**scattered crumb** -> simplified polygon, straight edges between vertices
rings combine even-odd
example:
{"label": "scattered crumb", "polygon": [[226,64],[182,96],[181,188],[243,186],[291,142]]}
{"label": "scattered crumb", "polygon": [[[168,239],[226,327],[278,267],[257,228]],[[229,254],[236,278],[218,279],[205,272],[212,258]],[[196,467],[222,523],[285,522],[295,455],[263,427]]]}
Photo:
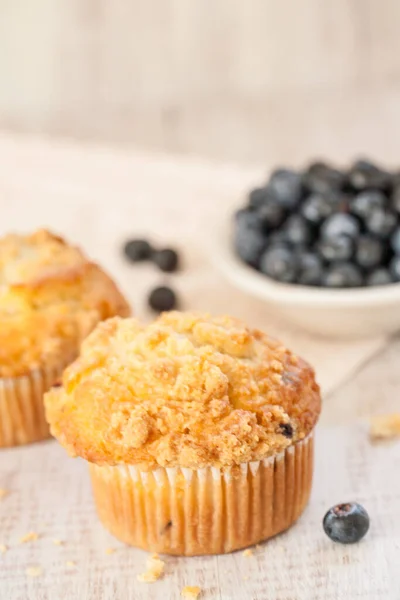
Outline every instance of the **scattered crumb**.
{"label": "scattered crumb", "polygon": [[68,561],[64,564],[68,567],[75,567],[76,565],[77,564],[73,561]]}
{"label": "scattered crumb", "polygon": [[111,548],[107,548],[105,552],[107,553],[105,554],[109,554],[109,555],[114,553],[116,550],[115,548],[109,547]]}
{"label": "scattered crumb", "polygon": [[26,575],[30,577],[38,577],[42,575],[43,571],[41,567],[35,566],[37,567],[28,567],[26,570]]}
{"label": "scattered crumb", "polygon": [[243,550],[243,556],[248,557],[249,557],[253,556],[253,552],[250,548]]}
{"label": "scattered crumb", "polygon": [[39,537],[39,535],[35,532],[29,532],[20,538],[20,543],[27,543],[32,541],[36,541]]}
{"label": "scattered crumb", "polygon": [[243,580],[247,581],[248,579],[249,581],[249,576],[243,576]]}
{"label": "scattered crumb", "polygon": [[147,570],[143,573],[137,576],[138,581],[143,582],[149,583],[157,581],[164,573],[165,563],[159,559],[156,553],[146,560],[146,566]]}
{"label": "scattered crumb", "polygon": [[8,490],[0,488],[0,499],[2,499],[7,496],[10,492]]}
{"label": "scattered crumb", "polygon": [[370,430],[370,435],[372,439],[387,439],[392,438],[398,436],[400,437],[400,413],[395,414],[387,415],[380,415],[376,416],[371,419]]}
{"label": "scattered crumb", "polygon": [[52,540],[54,545],[58,546],[62,546],[64,544],[63,540],[57,539],[56,538]]}
{"label": "scattered crumb", "polygon": [[186,586],[182,589],[181,594],[181,596],[186,599],[189,600],[197,600],[199,597],[201,593],[201,588],[197,586]]}
{"label": "scattered crumb", "polygon": [[6,545],[2,544],[0,544],[0,553],[4,554],[5,553],[7,552],[8,548]]}

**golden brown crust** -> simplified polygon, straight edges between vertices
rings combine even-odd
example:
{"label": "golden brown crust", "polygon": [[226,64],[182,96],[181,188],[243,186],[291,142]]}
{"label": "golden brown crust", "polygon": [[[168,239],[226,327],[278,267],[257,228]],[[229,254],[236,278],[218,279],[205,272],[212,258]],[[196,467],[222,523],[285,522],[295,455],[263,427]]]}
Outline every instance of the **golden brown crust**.
{"label": "golden brown crust", "polygon": [[23,375],[43,365],[59,364],[60,357],[78,353],[80,343],[99,321],[115,315],[129,316],[129,307],[112,280],[95,264],[88,261],[79,249],[70,246],[62,239],[44,230],[25,236],[10,235],[0,240],[0,377],[13,377]]}
{"label": "golden brown crust", "polygon": [[320,394],[311,367],[274,340],[257,330],[248,329],[242,322],[229,317],[213,318],[200,314],[172,312],[163,315],[147,328],[134,319],[123,320],[116,318],[100,324],[83,344],[80,358],[67,369],[63,378],[63,387],[50,391],[46,397],[47,416],[53,433],[72,455],[78,455],[97,464],[141,464],[144,469],[158,465],[197,468],[210,465],[230,465],[259,459],[283,450],[293,443],[305,437],[314,427],[320,411]]}

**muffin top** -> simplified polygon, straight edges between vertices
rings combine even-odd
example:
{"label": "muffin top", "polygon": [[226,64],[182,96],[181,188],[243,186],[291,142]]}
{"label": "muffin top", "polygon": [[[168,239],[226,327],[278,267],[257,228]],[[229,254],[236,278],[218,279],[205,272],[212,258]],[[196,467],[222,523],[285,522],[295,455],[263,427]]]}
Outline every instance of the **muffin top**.
{"label": "muffin top", "polygon": [[60,358],[65,361],[76,357],[81,340],[91,331],[100,320],[117,315],[128,316],[129,307],[111,279],[95,264],[90,262],[79,249],[68,245],[63,239],[42,229],[30,235],[8,235],[0,240],[0,377],[10,377],[21,376],[42,365],[51,366],[60,364]]}
{"label": "muffin top", "polygon": [[171,312],[164,314],[148,327],[133,319],[111,319],[99,325],[83,344],[80,357],[64,373],[62,387],[52,389],[45,397],[47,416],[52,432],[71,454],[98,464],[137,464],[143,469],[178,466],[192,468],[232,465],[263,458],[281,451],[307,435],[315,425],[320,411],[320,393],[311,367],[288,350],[279,342],[231,317],[212,318],[204,314]]}

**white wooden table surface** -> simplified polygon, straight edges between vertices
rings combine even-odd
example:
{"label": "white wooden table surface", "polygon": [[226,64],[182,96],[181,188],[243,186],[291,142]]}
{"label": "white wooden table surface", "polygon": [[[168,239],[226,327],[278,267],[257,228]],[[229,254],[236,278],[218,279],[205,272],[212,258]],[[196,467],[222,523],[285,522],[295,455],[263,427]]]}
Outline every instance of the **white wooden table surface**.
{"label": "white wooden table surface", "polygon": [[[183,585],[200,585],[203,599],[228,600],[314,600],[325,599],[400,600],[400,573],[397,565],[400,555],[400,442],[372,445],[368,438],[367,419],[374,414],[399,410],[400,371],[398,365],[400,346],[399,339],[343,343],[314,338],[270,319],[262,304],[227,285],[214,269],[207,248],[219,222],[236,206],[247,187],[263,178],[263,169],[241,169],[230,166],[102,148],[4,136],[0,136],[0,232],[48,226],[76,241],[113,273],[141,317],[150,318],[144,298],[151,286],[166,280],[178,290],[183,308],[234,314],[279,336],[315,364],[324,393],[324,408],[317,441],[315,486],[310,504],[300,521],[289,531],[257,549],[250,558],[240,552],[226,556],[187,559],[166,557],[166,575],[155,584],[139,583],[135,577],[145,569],[146,553],[119,544],[100,526],[94,513],[85,463],[68,458],[54,441],[0,452],[0,487],[11,491],[0,502],[0,544],[8,545],[8,551],[0,555],[0,600],[107,600],[178,599]],[[165,278],[148,265],[132,269],[121,258],[120,245],[127,236],[149,233],[156,241],[181,247],[185,264],[181,273]],[[355,499],[363,503],[371,515],[371,530],[363,542],[351,548],[332,544],[322,532],[321,521],[324,513],[333,503]],[[39,534],[39,539],[22,545],[18,540],[31,530]],[[29,577],[26,569],[40,569],[40,577]],[[53,544],[53,538],[65,541],[61,546]],[[105,551],[110,547],[117,549],[110,555]]]}

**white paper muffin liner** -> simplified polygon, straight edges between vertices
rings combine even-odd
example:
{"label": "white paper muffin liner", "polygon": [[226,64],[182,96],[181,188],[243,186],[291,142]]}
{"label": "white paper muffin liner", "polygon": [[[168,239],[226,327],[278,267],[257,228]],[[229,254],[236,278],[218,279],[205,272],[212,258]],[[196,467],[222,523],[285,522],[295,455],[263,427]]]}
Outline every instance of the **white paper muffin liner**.
{"label": "white paper muffin liner", "polygon": [[0,448],[26,444],[44,439],[50,436],[49,427],[46,421],[43,400],[43,396],[61,377],[63,371],[68,362],[63,362],[61,367],[50,367],[32,370],[29,374],[20,377],[0,378]]}
{"label": "white paper muffin liner", "polygon": [[193,555],[227,553],[263,541],[288,528],[300,515],[306,506],[311,489],[313,466],[313,432],[307,438],[289,447],[286,451],[263,460],[246,463],[232,468],[221,468],[212,467],[195,470],[184,468],[161,468],[151,471],[142,471],[133,465],[101,466],[90,464],[90,469],[97,511],[102,522],[109,531],[126,543],[154,552],[181,555]]}

